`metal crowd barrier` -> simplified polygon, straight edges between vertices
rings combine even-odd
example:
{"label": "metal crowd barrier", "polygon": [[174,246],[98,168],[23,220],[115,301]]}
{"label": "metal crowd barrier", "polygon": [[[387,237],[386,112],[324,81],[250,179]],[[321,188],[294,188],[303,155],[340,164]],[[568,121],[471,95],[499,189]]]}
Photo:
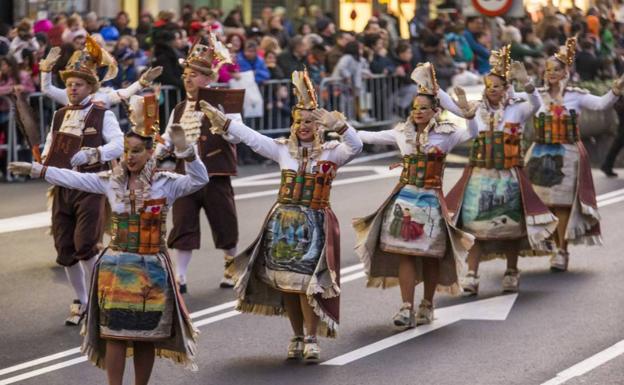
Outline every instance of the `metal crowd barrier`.
{"label": "metal crowd barrier", "polygon": [[[320,107],[330,110],[337,110],[343,113],[352,125],[358,128],[376,128],[387,127],[406,116],[404,111],[396,103],[401,87],[400,78],[382,75],[374,75],[364,79],[364,87],[359,93],[344,79],[333,77],[324,78],[317,87]],[[289,78],[278,80],[268,80],[258,86],[263,99],[264,108],[260,117],[242,117],[246,125],[262,133],[271,136],[280,136],[289,133],[291,124],[291,108],[297,103]],[[27,154],[23,138],[16,126],[15,107],[8,97],[0,97],[4,101],[10,106],[6,133],[7,143],[0,145],[0,154],[4,153],[6,158],[5,167],[9,162],[18,160],[21,153]],[[44,142],[54,113],[60,106],[54,101],[40,92],[29,94],[28,100],[37,116],[42,142]],[[184,98],[182,90],[167,84],[160,87],[162,99],[160,111],[161,129],[166,126],[174,106]],[[123,129],[127,129],[129,123],[123,106],[117,105],[111,108],[118,118]],[[212,86],[227,88],[226,83],[217,83]],[[4,169],[8,181],[14,180]],[[25,154],[22,160],[29,160]]]}

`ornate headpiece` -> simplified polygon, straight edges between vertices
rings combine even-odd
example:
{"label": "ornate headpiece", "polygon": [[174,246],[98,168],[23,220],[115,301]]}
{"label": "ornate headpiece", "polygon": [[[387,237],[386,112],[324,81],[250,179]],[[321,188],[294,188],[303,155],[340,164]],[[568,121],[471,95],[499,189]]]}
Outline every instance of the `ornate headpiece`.
{"label": "ornate headpiece", "polygon": [[573,65],[575,60],[576,48],[577,42],[576,37],[571,37],[566,40],[565,46],[560,46],[559,51],[554,54],[554,57],[565,65],[569,67]]}
{"label": "ornate headpiece", "polygon": [[201,44],[199,40],[192,46],[187,57],[182,63],[184,67],[188,67],[199,72],[209,76],[218,73],[221,66],[227,63],[233,63],[228,49],[219,41],[218,41],[214,34],[210,33],[209,32],[207,44]]}
{"label": "ornate headpiece", "polygon": [[418,64],[411,74],[411,78],[418,86],[418,93],[427,95],[436,96],[439,89],[436,77],[435,69],[431,63],[427,62]]}
{"label": "ornate headpiece", "polygon": [[492,67],[490,73],[491,74],[498,76],[506,80],[508,79],[510,73],[511,63],[510,53],[511,45],[505,45],[499,50],[492,50],[489,62]]}
{"label": "ornate headpiece", "polygon": [[295,107],[296,109],[313,110],[318,108],[316,93],[314,86],[308,75],[307,68],[302,71],[293,71],[292,76],[292,83],[294,87],[294,92],[297,98],[297,103]]}
{"label": "ornate headpiece", "polygon": [[130,98],[128,108],[129,114],[129,118],[131,125],[131,131],[139,136],[147,138],[155,138],[159,131],[159,123],[158,112],[159,114],[158,97],[154,94],[148,94],[143,96],[134,95]]}
{"label": "ornate headpiece", "polygon": [[60,71],[60,76],[64,82],[70,77],[80,77],[92,84],[99,85],[100,81],[98,77],[98,68],[103,67],[107,67],[107,71],[101,82],[113,79],[117,76],[118,70],[117,64],[114,58],[106,50],[101,48],[91,36],[87,36],[84,50],[76,50],[70,58],[64,70]]}

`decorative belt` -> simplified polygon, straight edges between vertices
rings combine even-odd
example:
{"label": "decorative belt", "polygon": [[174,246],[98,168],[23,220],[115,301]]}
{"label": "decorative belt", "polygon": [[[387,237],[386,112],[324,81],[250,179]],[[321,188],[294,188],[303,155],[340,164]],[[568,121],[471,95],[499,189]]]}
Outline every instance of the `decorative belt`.
{"label": "decorative belt", "polygon": [[575,110],[570,110],[570,115],[559,115],[547,114],[543,112],[534,118],[535,141],[539,143],[548,144],[572,144],[576,142],[580,139],[580,132],[577,124],[578,118]]}
{"label": "decorative belt", "polygon": [[399,181],[403,184],[426,188],[441,188],[446,154],[433,154],[417,153],[419,154],[405,155],[403,158],[403,169]]}
{"label": "decorative belt", "polygon": [[[492,169],[509,169],[516,166],[521,167],[523,163],[521,144],[522,135],[518,134],[511,134],[500,131],[495,132],[489,131],[479,133],[478,137],[474,139],[470,153],[470,165],[476,167]],[[505,128],[512,131],[519,131],[519,124],[512,124],[506,123]]]}
{"label": "decorative belt", "polygon": [[332,182],[336,174],[337,164],[327,161],[319,161],[316,165],[313,173],[298,173],[293,170],[282,170],[280,187],[278,195],[278,202],[286,204],[298,204],[307,206],[313,209],[319,209],[329,207],[329,199]]}
{"label": "decorative belt", "polygon": [[112,238],[109,247],[114,250],[131,252],[141,254],[155,254],[166,249],[165,237],[166,233],[166,211],[162,210],[161,212],[156,213],[145,211],[138,214],[118,214],[114,213],[112,216]]}

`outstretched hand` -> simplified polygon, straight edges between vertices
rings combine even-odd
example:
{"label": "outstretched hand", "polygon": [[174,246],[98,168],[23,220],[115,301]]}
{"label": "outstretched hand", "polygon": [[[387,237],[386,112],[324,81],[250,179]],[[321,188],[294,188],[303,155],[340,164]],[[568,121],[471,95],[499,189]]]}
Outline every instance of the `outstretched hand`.
{"label": "outstretched hand", "polygon": [[221,135],[225,133],[225,127],[228,119],[223,111],[213,106],[205,100],[200,100],[199,105],[201,110],[210,121],[211,125],[210,129],[213,134],[217,134]]}
{"label": "outstretched hand", "polygon": [[464,89],[458,86],[454,87],[454,92],[456,96],[456,99],[454,99],[455,104],[462,110],[464,117],[468,119],[472,119],[475,115],[476,110],[478,106],[478,103],[468,101],[466,94]]}
{"label": "outstretched hand", "polygon": [[324,126],[327,131],[339,131],[345,127],[347,123],[344,115],[338,111],[334,111],[330,112],[325,109],[317,109],[312,112],[312,116],[316,121],[320,125]]}
{"label": "outstretched hand", "polygon": [[520,84],[524,85],[528,83],[530,79],[527,71],[523,63],[518,61],[514,61],[511,63],[510,74],[511,79],[516,80]]}
{"label": "outstretched hand", "polygon": [[32,167],[32,163],[26,162],[10,162],[8,166],[8,171],[16,175],[22,175],[29,176],[31,173]]}
{"label": "outstretched hand", "polygon": [[163,71],[163,67],[162,66],[159,66],[155,67],[151,67],[146,70],[141,76],[139,81],[143,84],[149,85],[150,84],[157,78],[161,75]]}
{"label": "outstretched hand", "polygon": [[51,72],[53,67],[61,56],[61,47],[52,47],[45,59],[42,59],[39,63],[39,67],[42,72]]}

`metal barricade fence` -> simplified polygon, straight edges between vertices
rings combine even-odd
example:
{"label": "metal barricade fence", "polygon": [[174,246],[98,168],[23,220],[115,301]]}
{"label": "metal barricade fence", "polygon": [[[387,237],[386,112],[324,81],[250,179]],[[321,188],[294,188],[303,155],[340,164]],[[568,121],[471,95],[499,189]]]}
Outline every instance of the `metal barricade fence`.
{"label": "metal barricade fence", "polygon": [[[342,112],[353,126],[360,128],[380,128],[389,126],[405,116],[406,112],[401,109],[396,102],[401,89],[400,78],[392,76],[373,75],[364,79],[364,87],[358,96],[350,84],[343,79],[335,77],[324,78],[317,87],[319,106],[328,110],[336,110]],[[264,103],[262,117],[243,117],[245,124],[261,133],[271,136],[281,136],[290,132],[291,120],[291,109],[297,102],[290,79],[267,80],[258,86]],[[42,143],[45,141],[54,113],[61,105],[40,92],[29,94],[28,100],[38,119]],[[15,107],[8,97],[0,97],[0,100],[6,100],[10,107],[7,125],[7,143],[0,145],[0,152],[5,152],[6,164],[18,160],[18,154],[26,148],[16,125]],[[162,99],[160,111],[161,129],[166,126],[174,106],[183,99],[183,91],[173,86],[163,85],[160,87]],[[118,104],[110,108],[120,120],[121,125],[126,129],[128,124],[124,108]],[[227,88],[227,83],[216,83],[211,86]],[[8,181],[13,180],[4,169]]]}

